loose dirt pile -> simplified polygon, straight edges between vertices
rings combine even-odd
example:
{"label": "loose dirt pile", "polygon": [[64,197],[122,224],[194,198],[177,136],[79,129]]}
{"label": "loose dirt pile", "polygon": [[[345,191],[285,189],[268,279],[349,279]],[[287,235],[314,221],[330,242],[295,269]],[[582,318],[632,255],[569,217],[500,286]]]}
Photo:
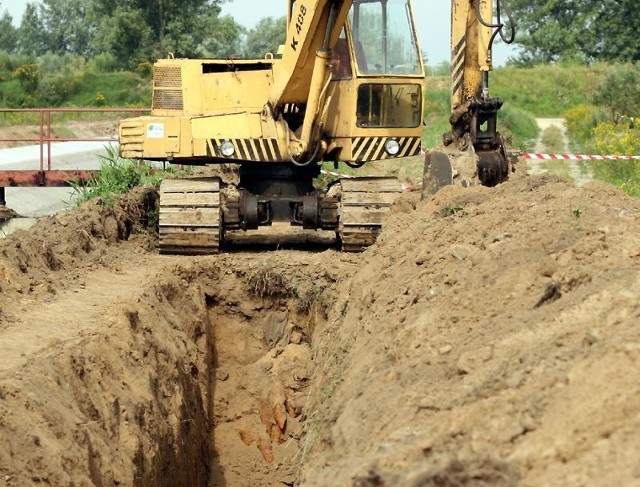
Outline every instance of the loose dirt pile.
{"label": "loose dirt pile", "polygon": [[114,210],[96,204],[42,221],[28,233],[20,231],[0,244],[0,485],[21,485],[350,486],[571,486],[640,485],[640,332],[637,326],[640,316],[640,202],[595,182],[579,189],[544,175],[492,188],[448,188],[426,203],[409,193],[396,204],[378,244],[361,255],[300,251],[244,252],[197,258],[159,256],[154,249],[153,221],[154,192],[142,191]]}
{"label": "loose dirt pile", "polygon": [[315,384],[333,384],[323,394],[315,394],[315,407],[322,409],[323,419],[314,431],[318,440],[306,466],[303,485],[414,486],[570,486],[640,485],[640,328],[640,202],[625,197],[609,186],[594,183],[581,190],[545,176],[506,184],[495,189],[477,188],[466,190],[451,188],[413,210],[399,205],[377,246],[366,253],[363,264],[341,293],[342,301],[332,308],[328,333],[318,362],[323,369]]}

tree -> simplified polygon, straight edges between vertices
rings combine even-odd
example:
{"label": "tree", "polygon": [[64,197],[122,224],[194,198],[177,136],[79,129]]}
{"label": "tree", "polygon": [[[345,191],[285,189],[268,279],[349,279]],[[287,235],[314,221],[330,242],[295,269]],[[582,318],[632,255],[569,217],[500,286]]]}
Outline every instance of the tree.
{"label": "tree", "polygon": [[203,41],[202,39],[201,52],[204,57],[223,59],[236,55],[238,56],[242,54],[242,37],[246,30],[241,26],[231,17],[227,16],[211,16],[205,19],[205,33]]}
{"label": "tree", "polygon": [[621,65],[611,66],[607,71],[606,79],[602,85],[597,88],[594,95],[594,102],[598,105],[606,107],[609,112],[610,119],[615,120],[621,117],[640,117],[640,65],[625,64]]}
{"label": "tree", "polygon": [[153,59],[153,36],[150,28],[145,24],[139,11],[118,8],[110,16],[103,18],[102,23],[98,24],[97,29],[98,35],[93,38],[91,45],[91,51],[98,53],[109,53],[116,59],[116,65],[121,68],[134,69],[138,64]]}
{"label": "tree", "polygon": [[44,54],[47,50],[47,45],[44,35],[43,37],[44,27],[38,12],[36,3],[28,3],[25,10],[20,26],[18,30],[19,35],[18,42],[18,50],[21,54],[25,54],[31,56],[36,56]]}
{"label": "tree", "polygon": [[275,18],[267,17],[260,20],[255,27],[248,32],[245,42],[245,56],[251,58],[262,58],[266,53],[270,52],[275,54],[279,46],[286,41],[286,17]]}
{"label": "tree", "polygon": [[640,11],[635,0],[509,0],[513,12],[517,29],[516,41],[521,47],[520,61],[526,64],[554,62],[564,60],[578,60],[584,62],[592,62],[596,60],[617,61],[633,61],[640,60],[640,45],[636,40],[637,32],[640,27]]}
{"label": "tree", "polygon": [[178,57],[201,57],[209,55],[228,55],[237,48],[241,27],[230,18],[219,18],[221,0],[83,0],[89,2],[88,15],[96,27],[96,33],[92,41],[92,52],[96,53],[107,52],[119,59],[122,67],[131,68],[141,61],[151,61],[171,53]]}
{"label": "tree", "polygon": [[0,19],[0,49],[10,53],[14,52],[16,50],[18,41],[18,33],[12,22],[13,20],[11,15],[6,10]]}
{"label": "tree", "polygon": [[48,50],[56,54],[77,54],[87,57],[91,54],[89,50],[90,41],[93,35],[93,24],[87,21],[87,14],[88,0],[42,0],[40,15],[44,29],[44,33]]}

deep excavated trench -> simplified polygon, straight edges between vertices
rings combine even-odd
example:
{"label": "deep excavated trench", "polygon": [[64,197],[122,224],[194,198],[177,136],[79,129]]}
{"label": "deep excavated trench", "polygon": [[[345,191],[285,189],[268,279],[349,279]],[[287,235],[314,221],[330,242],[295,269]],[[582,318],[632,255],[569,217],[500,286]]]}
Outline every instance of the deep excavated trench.
{"label": "deep excavated trench", "polygon": [[[293,485],[297,471],[295,456],[301,435],[303,408],[313,370],[310,335],[323,318],[322,297],[317,293],[319,282],[305,290],[297,287],[285,269],[274,267],[237,271],[242,267],[223,260],[222,264],[206,261],[194,269],[192,275],[181,287],[160,286],[163,306],[156,309],[157,319],[172,315],[183,316],[186,301],[194,299],[194,290],[198,290],[203,304],[199,313],[176,322],[175,336],[186,335],[196,347],[198,360],[177,366],[178,383],[183,395],[182,402],[170,401],[165,414],[178,418],[172,434],[150,439],[150,449],[134,461],[134,484],[140,486],[225,486],[244,487]],[[171,387],[171,374],[160,374],[158,380],[169,379],[169,383],[156,386],[160,391]],[[130,323],[145,327],[138,314],[128,313]],[[156,459],[151,464],[145,461],[150,458]],[[212,270],[212,263],[219,268]]]}
{"label": "deep excavated trench", "polygon": [[[324,318],[323,292],[333,283],[320,268],[291,269],[291,256],[275,255],[267,267],[249,255],[212,257],[193,260],[147,256],[134,268],[107,272],[110,276],[59,294],[53,302],[23,315],[21,320],[46,333],[47,340],[12,361],[3,361],[0,376],[0,427],[14,433],[6,445],[13,460],[0,465],[7,486],[30,485],[34,483],[157,486],[256,486],[293,485],[305,402],[313,370],[310,336]],[[118,293],[105,292],[105,281],[119,281]],[[66,449],[49,451],[44,446],[68,443]],[[16,340],[13,346],[28,350]],[[38,411],[35,419],[27,413]],[[35,331],[29,338],[40,338]],[[35,382],[21,377],[36,377]]]}

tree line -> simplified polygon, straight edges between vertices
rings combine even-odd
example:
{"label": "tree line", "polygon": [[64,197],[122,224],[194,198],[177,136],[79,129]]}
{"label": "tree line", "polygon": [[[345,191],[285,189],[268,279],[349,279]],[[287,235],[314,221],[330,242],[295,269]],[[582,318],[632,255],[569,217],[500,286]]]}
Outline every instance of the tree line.
{"label": "tree line", "polygon": [[139,64],[163,57],[170,53],[180,57],[202,57],[225,58],[232,56],[245,57],[262,57],[267,52],[273,52],[285,39],[285,18],[264,18],[252,29],[247,30],[228,15],[221,15],[221,5],[225,0],[44,0],[28,3],[20,24],[16,27],[11,16],[6,10],[0,18],[0,52],[38,57],[45,54],[76,55],[89,59],[101,55],[111,57],[115,68],[132,69]]}
{"label": "tree line", "polygon": [[[0,51],[37,57],[46,53],[79,55],[87,59],[100,55],[112,56],[117,68],[127,69],[172,53],[181,57],[261,57],[267,52],[273,52],[285,39],[285,18],[266,18],[248,31],[228,15],[221,15],[221,6],[226,0],[43,0],[29,3],[17,28],[7,10],[0,18]],[[640,24],[640,11],[637,7],[637,0],[502,0],[504,10],[512,10],[517,32],[518,55],[511,61],[523,65],[529,65],[569,61],[591,64],[596,61],[633,62],[640,60],[640,44],[636,39]]]}
{"label": "tree line", "polygon": [[637,33],[640,28],[640,11],[637,0],[505,0],[513,12],[517,30],[517,43],[520,47],[520,53],[516,61],[525,65],[570,61],[589,64],[596,61],[619,62],[635,62],[640,60],[640,44],[637,40]]}

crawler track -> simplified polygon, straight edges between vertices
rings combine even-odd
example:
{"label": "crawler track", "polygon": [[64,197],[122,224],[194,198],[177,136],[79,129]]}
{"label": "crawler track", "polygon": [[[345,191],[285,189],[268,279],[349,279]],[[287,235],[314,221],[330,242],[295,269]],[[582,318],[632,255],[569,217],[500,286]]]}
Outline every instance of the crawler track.
{"label": "crawler track", "polygon": [[172,254],[208,254],[217,253],[219,249],[221,236],[220,199],[220,180],[216,178],[196,178],[192,179],[168,179],[163,181],[160,188],[159,245],[161,253]]}
{"label": "crawler track", "polygon": [[394,201],[402,191],[401,183],[396,178],[373,178],[344,179],[340,181],[342,197],[341,201],[339,234],[342,244],[342,251],[359,252],[374,243],[381,230],[383,217],[389,210]]}

